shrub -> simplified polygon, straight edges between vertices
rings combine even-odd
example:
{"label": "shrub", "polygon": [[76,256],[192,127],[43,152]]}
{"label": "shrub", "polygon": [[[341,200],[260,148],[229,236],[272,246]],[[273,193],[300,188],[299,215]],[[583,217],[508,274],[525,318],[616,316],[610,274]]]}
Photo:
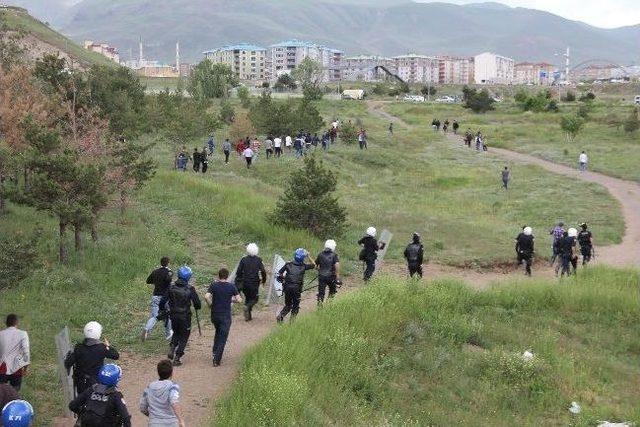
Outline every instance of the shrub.
{"label": "shrub", "polygon": [[11,237],[3,237],[0,241],[0,290],[16,284],[29,275],[37,258],[36,245],[41,235],[41,230],[37,229],[33,235],[25,237],[22,233]]}
{"label": "shrub", "polygon": [[595,100],[596,97],[594,93],[592,92],[588,92],[583,94],[582,94],[579,100],[583,102],[586,102]]}
{"label": "shrub", "polygon": [[576,97],[575,93],[571,91],[567,91],[567,93],[563,96],[561,98],[562,101],[565,102],[574,102],[576,101]]}
{"label": "shrub", "polygon": [[304,158],[304,166],[300,169],[293,172],[289,178],[287,188],[278,201],[276,208],[271,217],[272,222],[276,225],[306,230],[321,238],[335,238],[341,236],[344,231],[346,223],[346,209],[339,204],[338,199],[332,194],[336,191],[337,180],[334,174],[324,166],[322,161],[312,155]]}
{"label": "shrub", "polygon": [[582,103],[579,107],[576,113],[577,116],[585,120],[588,120],[593,107],[590,103]]}
{"label": "shrub", "polygon": [[437,92],[437,88],[433,86],[428,86],[426,85],[421,88],[420,93],[426,97],[427,96],[434,96]]}
{"label": "shrub", "polygon": [[237,90],[237,95],[240,100],[241,104],[243,108],[249,108],[251,104],[250,94],[249,89],[245,86],[239,86]]}
{"label": "shrub", "polygon": [[373,94],[381,96],[385,95],[388,93],[388,89],[384,84],[380,83],[378,83],[373,87],[372,92]]}
{"label": "shrub", "polygon": [[585,122],[584,119],[578,116],[570,115],[566,115],[561,117],[560,122],[561,129],[565,132],[567,141],[570,142],[574,140],[577,135],[583,127]]}
{"label": "shrub", "polygon": [[552,99],[552,100],[549,101],[546,108],[546,111],[555,113],[559,112],[559,107],[557,101]]}
{"label": "shrub", "polygon": [[494,104],[496,101],[490,96],[489,92],[485,89],[479,91],[465,87],[463,91],[465,101],[464,104],[464,108],[470,109],[476,113],[485,113],[495,109]]}
{"label": "shrub", "polygon": [[625,132],[632,133],[638,131],[640,128],[640,121],[638,117],[638,110],[635,106],[627,118],[624,122],[623,127]]}
{"label": "shrub", "polygon": [[221,102],[220,107],[219,118],[223,123],[230,124],[234,121],[235,115],[235,111],[233,107],[229,101],[225,100]]}
{"label": "shrub", "polygon": [[348,144],[352,144],[357,142],[359,130],[357,126],[351,122],[349,122],[342,125],[340,131],[339,136],[341,141]]}

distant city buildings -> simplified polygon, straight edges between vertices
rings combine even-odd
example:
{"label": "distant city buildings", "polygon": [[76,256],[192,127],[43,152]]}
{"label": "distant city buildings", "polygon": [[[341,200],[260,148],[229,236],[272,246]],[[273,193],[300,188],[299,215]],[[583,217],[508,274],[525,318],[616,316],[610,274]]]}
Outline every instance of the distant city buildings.
{"label": "distant city buildings", "polygon": [[205,57],[213,62],[228,65],[240,80],[247,81],[252,81],[265,80],[266,76],[266,58],[267,52],[265,48],[259,46],[248,44],[237,44],[239,45],[226,46],[216,49],[204,52],[203,53]]}
{"label": "distant city buildings", "polygon": [[514,65],[515,79],[514,83],[524,85],[535,85],[550,86],[554,81],[554,75],[556,68],[554,65],[542,62],[541,63],[521,62]]}
{"label": "distant city buildings", "polygon": [[589,65],[578,70],[574,70],[571,77],[575,80],[580,81],[609,80],[618,77],[623,74],[621,69],[616,65],[609,64],[605,65]]}
{"label": "distant city buildings", "polygon": [[474,81],[474,58],[462,57],[438,56],[439,74],[438,82],[441,84],[448,84],[457,85],[472,84]]}
{"label": "distant city buildings", "polygon": [[111,46],[105,43],[97,43],[93,41],[89,40],[85,40],[83,45],[85,49],[98,53],[117,63],[120,63],[120,57],[117,48]]}
{"label": "distant city buildings", "polygon": [[474,79],[476,84],[510,84],[514,83],[515,77],[515,61],[510,58],[488,52],[474,56]]}
{"label": "distant city buildings", "polygon": [[395,74],[396,72],[396,64],[394,59],[385,57],[360,55],[361,56],[344,57],[343,63],[342,78],[346,81],[359,81],[372,82],[380,80],[380,72],[375,68],[379,66],[385,67],[388,71]]}
{"label": "distant city buildings", "polygon": [[396,72],[401,79],[408,83],[426,83],[437,84],[439,81],[439,64],[437,58],[429,56],[413,54],[408,54],[394,57]]}

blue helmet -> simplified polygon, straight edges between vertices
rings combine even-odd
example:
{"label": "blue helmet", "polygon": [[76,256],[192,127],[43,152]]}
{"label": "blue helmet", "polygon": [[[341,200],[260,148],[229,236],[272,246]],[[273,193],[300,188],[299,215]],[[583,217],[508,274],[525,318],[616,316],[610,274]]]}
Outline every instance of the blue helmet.
{"label": "blue helmet", "polygon": [[26,400],[14,400],[5,405],[2,411],[2,425],[6,427],[29,427],[31,424],[34,417],[34,411],[32,406]]}
{"label": "blue helmet", "polygon": [[177,274],[178,278],[185,281],[189,281],[193,274],[191,268],[185,265],[179,268]]}
{"label": "blue helmet", "polygon": [[117,365],[113,364],[105,364],[100,370],[98,374],[98,382],[106,386],[116,386],[121,378],[122,372],[121,368]]}
{"label": "blue helmet", "polygon": [[294,256],[294,261],[297,262],[303,262],[306,257],[307,253],[305,249],[301,248],[299,248],[295,251]]}

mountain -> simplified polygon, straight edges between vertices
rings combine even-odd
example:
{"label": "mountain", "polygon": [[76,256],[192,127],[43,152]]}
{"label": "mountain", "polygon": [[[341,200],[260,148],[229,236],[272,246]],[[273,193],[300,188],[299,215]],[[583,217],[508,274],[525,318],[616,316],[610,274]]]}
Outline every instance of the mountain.
{"label": "mountain", "polygon": [[83,68],[96,64],[113,66],[116,64],[99,54],[84,49],[76,43],[55,31],[45,24],[29,15],[25,9],[0,6],[0,39],[7,37],[15,38],[16,43],[25,51],[23,55],[27,61],[34,61],[46,54],[57,54],[68,59],[72,59],[75,66],[79,66]]}
{"label": "mountain", "polygon": [[545,12],[524,8],[513,8],[497,3],[472,4],[463,6],[444,3],[416,3],[409,0],[328,0],[307,1],[293,0],[84,0],[69,9],[53,24],[76,40],[89,39],[104,41],[119,47],[123,58],[127,58],[129,49],[136,55],[139,38],[143,38],[146,57],[172,61],[176,41],[180,41],[183,59],[191,61],[200,61],[202,51],[226,44],[244,41],[265,45],[292,38],[304,39],[342,49],[348,54],[362,53],[392,55],[406,53],[472,55],[485,51],[492,51],[521,60],[543,60],[554,63],[563,61],[556,54],[571,46],[573,63],[593,59],[599,59],[625,64],[640,60],[640,26],[626,27],[618,29],[602,29]]}
{"label": "mountain", "polygon": [[45,22],[53,22],[59,20],[65,12],[72,6],[82,0],[11,0],[6,2],[8,4],[26,9],[33,16]]}

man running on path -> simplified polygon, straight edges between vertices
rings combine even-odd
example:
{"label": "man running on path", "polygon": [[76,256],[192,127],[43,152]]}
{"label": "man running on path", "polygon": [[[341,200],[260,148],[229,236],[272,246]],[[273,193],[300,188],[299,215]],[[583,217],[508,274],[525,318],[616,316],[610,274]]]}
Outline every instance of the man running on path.
{"label": "man running on path", "polygon": [[[160,261],[160,266],[151,272],[146,281],[146,283],[154,286],[151,302],[151,313],[142,332],[142,341],[145,342],[149,335],[155,326],[157,322],[156,318],[161,310],[165,310],[167,307],[160,307],[161,301],[167,298],[170,285],[172,281],[173,273],[169,267],[170,261],[168,257],[162,257]],[[171,339],[173,334],[170,321],[167,319],[165,323],[165,336],[167,340]]]}
{"label": "man running on path", "polygon": [[360,261],[363,261],[366,265],[363,275],[363,280],[368,283],[375,271],[375,265],[377,258],[377,252],[385,248],[385,243],[376,241],[377,230],[373,227],[369,227],[366,231],[366,236],[358,241],[359,245],[363,246],[359,257]]}
{"label": "man running on path", "polygon": [[[291,312],[291,321],[293,321],[298,314],[304,280],[305,272],[313,269],[317,266],[310,257],[308,253],[305,249],[299,248],[294,252],[294,260],[285,264],[278,272],[278,281],[283,283],[283,287],[285,300],[285,305],[277,317],[277,322],[282,323],[287,315]],[[304,263],[307,259],[310,263]]]}
{"label": "man running on path", "polygon": [[410,277],[412,278],[417,275],[420,280],[423,276],[423,271],[422,267],[424,255],[424,247],[421,242],[419,233],[414,233],[412,237],[412,242],[406,248],[404,252],[404,256],[407,262],[408,269]]}
{"label": "man running on path", "polygon": [[262,259],[258,256],[259,252],[258,246],[254,243],[250,243],[246,248],[246,256],[242,258],[238,266],[236,274],[236,287],[243,292],[245,299],[244,315],[245,321],[252,321],[252,308],[258,303],[259,297],[259,289],[260,283],[265,284],[267,279],[266,271]]}
{"label": "man running on path", "polygon": [[218,280],[210,285],[204,299],[211,308],[211,320],[215,329],[215,335],[212,350],[213,366],[216,367],[220,365],[232,322],[231,303],[241,303],[242,301],[236,286],[228,281],[229,271],[225,268],[221,268],[218,273]]}
{"label": "man running on path", "polygon": [[317,257],[315,263],[318,270],[318,294],[317,296],[318,306],[321,306],[325,300],[326,287],[329,287],[329,298],[333,298],[337,291],[337,286],[340,281],[340,267],[339,258],[335,251],[336,249],[336,242],[333,240],[327,240],[325,243],[325,248]]}
{"label": "man running on path", "polygon": [[521,265],[524,260],[525,264],[525,272],[527,276],[531,276],[532,272],[531,271],[532,260],[534,252],[534,237],[532,234],[532,227],[525,227],[522,233],[520,233],[516,239],[516,249],[517,255],[518,265]]}
{"label": "man running on path", "polygon": [[588,229],[587,223],[581,223],[581,230],[578,234],[577,239],[580,246],[581,254],[583,259],[582,264],[583,266],[590,262],[592,257],[593,251],[593,238],[592,234]]}
{"label": "man running on path", "polygon": [[193,274],[191,269],[187,266],[181,266],[177,273],[178,279],[169,289],[168,296],[170,311],[170,317],[174,334],[171,341],[168,358],[173,360],[173,366],[182,366],[181,358],[184,354],[191,332],[191,321],[192,315],[191,308],[192,304],[196,311],[201,309],[201,302],[195,288],[188,283]]}

